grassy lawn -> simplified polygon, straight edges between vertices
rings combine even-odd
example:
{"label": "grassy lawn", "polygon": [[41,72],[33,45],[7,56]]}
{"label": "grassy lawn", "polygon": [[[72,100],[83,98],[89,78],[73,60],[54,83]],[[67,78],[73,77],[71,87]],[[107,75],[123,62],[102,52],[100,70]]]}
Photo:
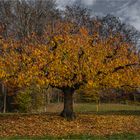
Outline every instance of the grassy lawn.
{"label": "grassy lawn", "polygon": [[[136,105],[132,105],[118,104],[99,104],[98,107],[98,111],[120,111],[124,110],[128,111],[132,110],[130,111],[140,111],[140,106]],[[78,112],[88,112],[97,111],[97,106],[96,104],[84,103],[82,104],[75,104],[75,111]]]}
{"label": "grassy lawn", "polygon": [[[121,114],[126,113],[126,114],[128,113],[136,115],[136,114],[140,115],[140,105],[135,105],[119,104],[99,104],[99,105],[92,103],[75,103],[74,106],[74,111],[78,113],[98,113],[96,114],[104,113],[102,114],[106,113],[110,113],[109,114],[113,112],[114,114],[115,112]],[[47,105],[47,113],[60,113],[63,109],[63,103],[49,103],[51,104]],[[0,116],[9,115],[13,115],[16,113],[4,113],[6,114],[0,113]],[[29,114],[27,113],[19,113],[22,114]],[[97,109],[98,106],[98,111]]]}
{"label": "grassy lawn", "polygon": [[[99,115],[101,114],[105,115],[104,114],[110,115],[109,114],[128,115],[140,115],[140,105],[135,105],[119,104],[99,104],[99,105],[92,103],[75,103],[74,106],[74,111],[77,113],[88,113],[86,114],[90,113],[99,114]],[[58,114],[63,110],[63,103],[49,103],[51,104],[47,105],[47,113],[51,113]],[[0,116],[6,116],[10,115],[19,114],[17,113],[0,113]],[[36,113],[18,113],[20,114],[26,115],[31,114],[40,114],[40,112],[36,112]]]}
{"label": "grassy lawn", "polygon": [[77,139],[82,140],[140,140],[140,135],[130,134],[118,134],[116,135],[106,136],[102,137],[104,136],[100,136],[84,135],[71,135],[63,137],[52,137],[48,136],[42,137],[15,137],[5,138],[1,138],[1,140],[71,140],[75,139],[79,140]]}
{"label": "grassy lawn", "polygon": [[[77,103],[79,104],[74,104],[74,108],[75,112],[80,113],[98,113],[96,114],[105,113],[113,113],[111,112],[115,113],[124,114],[122,113],[127,114],[140,114],[140,106],[138,105],[134,105],[118,104],[101,104],[97,106],[96,104],[92,103]],[[51,103],[51,104],[47,106],[47,112],[53,113],[57,112],[57,113],[62,111],[63,107],[63,104],[61,103],[57,104]],[[97,109],[98,106],[98,111]]]}
{"label": "grassy lawn", "polygon": [[140,106],[136,105],[132,105],[118,104],[99,104],[99,105],[87,103],[82,103],[84,104],[75,104],[74,110],[76,111],[74,112],[83,113],[89,113],[104,114],[123,114],[121,115],[125,114],[130,115],[128,114],[140,115]]}

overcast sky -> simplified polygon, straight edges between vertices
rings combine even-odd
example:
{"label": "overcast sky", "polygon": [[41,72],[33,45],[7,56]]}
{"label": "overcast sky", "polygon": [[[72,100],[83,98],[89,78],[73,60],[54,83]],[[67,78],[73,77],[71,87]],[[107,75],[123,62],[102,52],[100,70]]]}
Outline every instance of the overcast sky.
{"label": "overcast sky", "polygon": [[67,5],[73,4],[73,3],[78,1],[86,7],[90,9],[93,15],[101,15],[112,14],[121,18],[122,20],[127,22],[133,25],[136,29],[140,30],[140,0],[57,0],[57,2],[59,6],[59,8],[63,8]]}

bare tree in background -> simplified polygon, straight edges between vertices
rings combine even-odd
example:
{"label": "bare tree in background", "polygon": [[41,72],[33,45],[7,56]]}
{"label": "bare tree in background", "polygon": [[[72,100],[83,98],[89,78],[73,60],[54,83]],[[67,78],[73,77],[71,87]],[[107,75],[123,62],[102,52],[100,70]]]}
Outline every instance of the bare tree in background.
{"label": "bare tree in background", "polygon": [[133,44],[137,44],[137,43],[140,38],[140,32],[138,31],[132,26],[126,23],[122,22],[119,18],[109,14],[108,15],[102,18],[98,18],[99,21],[101,26],[100,25],[99,33],[100,31],[100,36],[104,37],[108,37],[110,35],[117,35],[115,34],[120,33],[123,37],[123,41],[125,41]]}
{"label": "bare tree in background", "polygon": [[92,26],[91,22],[90,13],[89,9],[86,8],[81,5],[79,5],[76,3],[72,5],[70,5],[65,7],[65,9],[63,13],[64,19],[68,22],[70,22],[74,24],[75,26],[76,27],[72,30],[75,30],[72,32],[78,32],[79,28],[83,26],[83,27],[90,28]]}
{"label": "bare tree in background", "polygon": [[46,25],[49,24],[54,25],[56,20],[61,17],[58,9],[56,7],[55,1],[53,0],[28,0],[30,1],[24,0],[17,0],[13,1],[5,0],[1,0],[0,3],[0,22],[2,26],[3,28],[4,26],[4,32],[3,34],[6,38],[6,36],[11,35],[15,36],[19,38],[25,37],[29,35],[34,32],[35,33],[38,35],[42,35],[44,33]]}
{"label": "bare tree in background", "polygon": [[1,34],[3,37],[7,37],[8,35],[9,30],[12,22],[13,22],[12,19],[12,12],[11,14],[12,8],[11,10],[12,6],[12,1],[5,0],[1,0],[0,3],[0,25],[2,30]]}

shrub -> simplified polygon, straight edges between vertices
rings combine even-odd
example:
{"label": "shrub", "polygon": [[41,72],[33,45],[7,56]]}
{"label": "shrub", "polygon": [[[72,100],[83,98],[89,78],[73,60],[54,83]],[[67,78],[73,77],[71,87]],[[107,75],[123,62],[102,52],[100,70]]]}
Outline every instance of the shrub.
{"label": "shrub", "polygon": [[17,101],[19,105],[19,111],[24,112],[29,112],[31,109],[31,99],[32,101],[31,96],[31,91],[26,89],[25,91],[20,91],[17,95]]}

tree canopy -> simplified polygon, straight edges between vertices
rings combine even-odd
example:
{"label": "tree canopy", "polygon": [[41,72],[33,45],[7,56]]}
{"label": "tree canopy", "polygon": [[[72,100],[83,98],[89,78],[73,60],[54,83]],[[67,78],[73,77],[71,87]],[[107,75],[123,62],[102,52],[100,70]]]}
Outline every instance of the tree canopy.
{"label": "tree canopy", "polygon": [[35,41],[35,37],[31,37],[29,42],[25,44],[20,41],[15,41],[8,39],[5,40],[3,39],[0,40],[1,45],[0,52],[0,79],[6,86],[11,88],[15,87],[18,89],[24,88],[33,84],[40,86],[43,85],[50,85],[59,88],[63,90],[65,94],[73,92],[81,86],[83,85],[87,85],[95,89],[102,88],[120,88],[129,86],[136,88],[140,86],[140,81],[139,77],[140,73],[139,57],[133,45],[126,42],[122,42],[123,37],[120,33],[101,40],[98,31],[91,35],[86,28],[82,27],[80,29],[76,34],[71,33],[72,24],[64,23],[66,24],[61,24],[62,29],[59,34],[55,34],[51,37],[46,35],[45,37],[47,41],[47,44]]}

